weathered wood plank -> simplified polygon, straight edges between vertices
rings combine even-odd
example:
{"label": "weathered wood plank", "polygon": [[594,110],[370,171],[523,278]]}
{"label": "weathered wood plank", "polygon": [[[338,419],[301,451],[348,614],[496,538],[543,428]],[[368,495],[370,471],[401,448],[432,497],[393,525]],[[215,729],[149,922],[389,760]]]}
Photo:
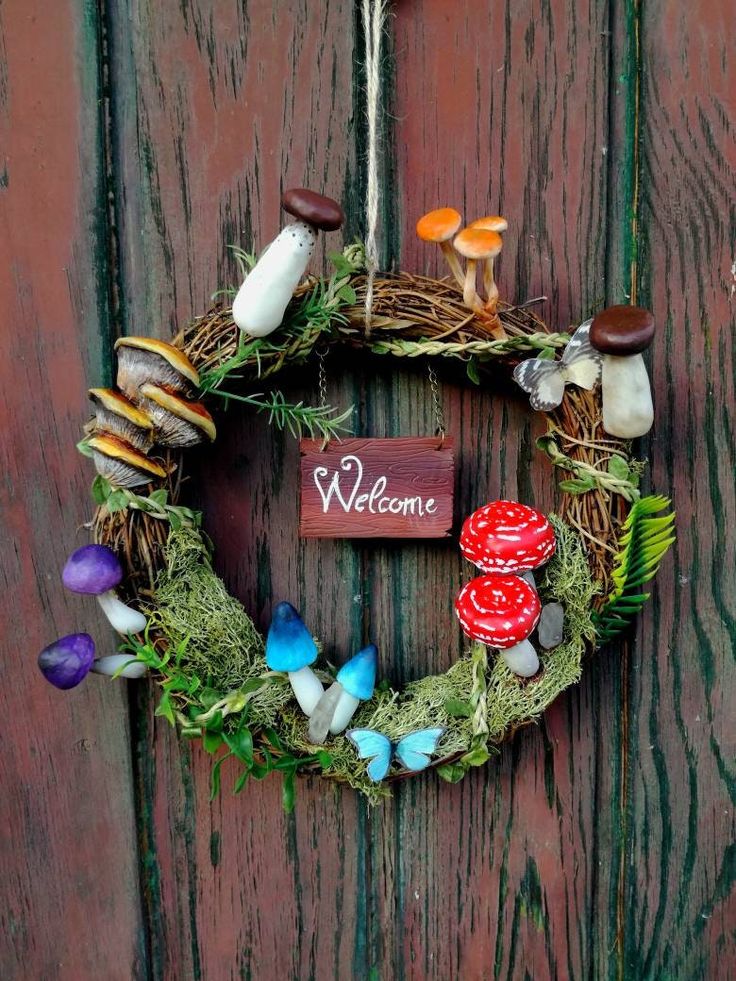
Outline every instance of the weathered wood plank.
{"label": "weathered wood plank", "polygon": [[658,427],[648,443],[654,488],[672,493],[679,520],[675,560],[656,581],[652,605],[642,624],[630,674],[627,887],[624,895],[625,969],[631,976],[728,978],[736,975],[734,811],[736,592],[732,571],[736,565],[733,414],[736,322],[734,265],[736,161],[735,117],[736,69],[732,5],[724,1],[683,6],[658,2],[643,5],[641,27],[641,192],[638,282],[639,300],[653,308],[659,329],[651,354]]}
{"label": "weathered wood plank", "polygon": [[[280,228],[279,200],[282,187],[307,184],[350,205],[355,169],[351,147],[353,11],[351,3],[272,2],[215,4],[200,0],[182,5],[132,4],[132,11],[112,10],[115,163],[119,203],[124,327],[127,332],[169,334],[173,327],[204,309],[214,289],[235,282],[236,270],[226,244],[261,250]],[[242,798],[228,792],[236,774],[224,768],[222,797],[208,804],[211,760],[198,751],[183,749],[143,705],[139,761],[150,810],[141,816],[150,870],[148,899],[152,933],[152,971],[158,977],[252,978],[350,976],[360,933],[362,839],[355,797],[300,780],[296,815],[283,816],[278,779],[249,787]],[[350,542],[298,542],[298,443],[271,430],[266,421],[235,410],[220,420],[216,448],[201,454],[195,480],[217,550],[217,568],[265,629],[273,602],[287,598],[298,606],[311,629],[326,642],[327,655],[343,659],[361,633],[360,558]],[[350,375],[335,378],[328,359],[328,397],[343,407],[356,399]],[[316,378],[303,375],[284,382],[291,396],[316,400]],[[342,236],[327,236],[328,249],[340,248]]]}
{"label": "weathered wood plank", "polygon": [[89,468],[74,449],[86,411],[85,385],[100,378],[109,350],[107,223],[101,129],[97,7],[61,1],[52,5],[32,1],[3,5],[0,9],[0,287],[5,323],[0,336],[0,417],[2,421],[0,503],[0,603],[3,718],[1,892],[2,943],[0,974],[4,979],[105,977],[122,981],[147,973],[138,881],[126,690],[95,676],[75,692],[58,692],[45,684],[36,669],[36,653],[57,636],[79,630],[90,631],[102,652],[115,641],[94,602],[63,593],[59,573],[70,550],[88,540],[79,527],[89,514]]}
{"label": "weathered wood plank", "polygon": [[[602,5],[455,3],[425,0],[396,7],[396,146],[401,268],[443,271],[438,259],[414,238],[413,223],[424,210],[441,205],[456,205],[468,220],[487,213],[503,213],[511,223],[498,269],[501,294],[520,300],[543,293],[550,298],[540,312],[555,327],[567,327],[604,299],[605,259],[608,21]],[[596,807],[613,793],[607,762],[616,712],[616,689],[609,686],[602,699],[591,667],[579,689],[560,700],[540,726],[520,733],[494,763],[452,788],[430,779],[400,786],[394,806],[377,813],[373,866],[386,872],[375,880],[371,908],[376,962],[392,966],[398,977],[466,978],[583,976],[594,962],[592,924],[598,895],[607,898],[610,870],[599,866],[599,851],[608,845],[596,840]],[[400,552],[385,550],[371,569],[376,633],[392,638],[392,677],[401,679],[448,667],[463,645],[451,615],[453,595],[470,573],[455,549],[402,548]],[[540,424],[510,386],[499,385],[499,394],[451,385],[444,381],[449,430],[460,442],[460,513],[466,513],[493,497],[508,495],[551,509],[555,477],[533,451]],[[378,434],[432,430],[428,385],[415,377],[402,376],[376,382],[372,423]]]}

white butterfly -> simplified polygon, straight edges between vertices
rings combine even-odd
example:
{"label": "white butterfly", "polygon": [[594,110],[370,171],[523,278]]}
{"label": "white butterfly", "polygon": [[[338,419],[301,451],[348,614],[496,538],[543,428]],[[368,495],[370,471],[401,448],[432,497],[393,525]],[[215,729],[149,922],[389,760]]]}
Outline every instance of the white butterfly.
{"label": "white butterfly", "polygon": [[548,360],[537,358],[526,360],[518,365],[513,372],[513,378],[526,392],[530,393],[530,404],[533,409],[541,411],[548,411],[559,406],[564,395],[565,384],[572,384],[591,391],[600,380],[602,360],[601,354],[590,345],[589,336],[592,318],[582,324],[573,335],[564,350],[561,361]]}

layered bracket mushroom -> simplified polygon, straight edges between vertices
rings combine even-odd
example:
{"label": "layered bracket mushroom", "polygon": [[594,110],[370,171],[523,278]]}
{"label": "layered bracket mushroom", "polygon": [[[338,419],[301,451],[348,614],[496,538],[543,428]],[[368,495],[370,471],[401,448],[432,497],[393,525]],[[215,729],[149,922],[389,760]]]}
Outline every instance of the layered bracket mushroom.
{"label": "layered bracket mushroom", "polygon": [[305,715],[310,716],[325,692],[322,684],[310,667],[317,659],[318,651],[315,641],[295,608],[289,602],[281,602],[274,608],[271,624],[267,635],[265,655],[267,664],[271,671],[286,673],[295,697]]}
{"label": "layered bracket mushroom", "polygon": [[318,231],[336,231],[344,223],[344,214],[339,204],[330,198],[304,188],[286,190],[282,198],[282,208],[298,220],[287,225],[264,251],[241,285],[233,302],[232,315],[237,327],[254,337],[267,337],[281,325],[287,307],[296,288],[304,276],[315,246]]}
{"label": "layered bracket mushroom", "polygon": [[593,319],[590,329],[590,343],[602,356],[602,421],[604,430],[611,435],[624,439],[632,439],[645,435],[653,425],[654,413],[650,383],[642,353],[651,343],[655,332],[654,318],[650,311],[636,306],[616,305],[603,310]]}
{"label": "layered bracket mushroom", "polygon": [[501,500],[492,502],[477,510],[465,520],[461,533],[460,546],[463,556],[487,574],[466,584],[457,597],[456,612],[466,636],[499,649],[510,670],[523,677],[532,677],[539,669],[539,659],[533,646],[527,639],[539,621],[542,609],[533,578],[533,571],[547,562],[555,552],[556,542],[553,528],[547,518],[537,510],[518,502]]}

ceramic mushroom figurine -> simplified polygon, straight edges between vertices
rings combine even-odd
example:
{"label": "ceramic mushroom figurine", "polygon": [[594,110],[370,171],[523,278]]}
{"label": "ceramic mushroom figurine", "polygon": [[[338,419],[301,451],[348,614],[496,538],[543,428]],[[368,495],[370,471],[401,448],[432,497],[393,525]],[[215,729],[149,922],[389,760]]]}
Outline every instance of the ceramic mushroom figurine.
{"label": "ceramic mushroom figurine", "polygon": [[486,575],[472,580],[463,587],[456,600],[455,609],[463,631],[467,636],[499,650],[509,670],[522,677],[532,677],[539,669],[539,660],[535,649],[527,639],[537,624],[541,610],[541,604],[537,593],[526,581],[515,575]]}
{"label": "ceramic mushroom figurine", "polygon": [[112,484],[121,488],[129,489],[149,483],[156,478],[163,479],[166,475],[166,470],[161,466],[125,440],[105,433],[96,433],[86,440],[87,446],[92,450],[93,458],[97,472]]}
{"label": "ceramic mushroom figurine", "polygon": [[90,669],[93,672],[101,675],[112,676],[116,674],[120,677],[131,679],[139,679],[145,676],[149,670],[146,664],[126,654],[114,654],[95,659]]}
{"label": "ceramic mushroom figurine", "polygon": [[77,633],[63,636],[42,650],[38,658],[39,669],[50,684],[62,690],[67,690],[77,686],[86,676],[93,665],[95,654],[95,643],[88,633]]}
{"label": "ceramic mushroom figurine", "polygon": [[545,515],[533,508],[518,502],[499,500],[490,503],[478,509],[466,519],[461,530],[460,547],[463,556],[486,573],[523,575],[546,563],[555,552],[556,544],[554,530]]}
{"label": "ceramic mushroom figurine", "polygon": [[500,254],[502,247],[502,239],[497,232],[480,228],[468,227],[459,232],[454,238],[454,246],[458,253],[466,258],[466,270],[463,294],[463,303],[479,315],[486,315],[492,336],[498,339],[503,339],[507,336],[498,316],[496,309],[498,299],[497,294],[491,296],[492,306],[486,309],[476,291],[477,267],[478,262],[484,262],[486,271],[492,268],[493,260]]}
{"label": "ceramic mushroom figurine", "polygon": [[589,335],[591,346],[603,354],[602,375],[602,420],[605,431],[611,435],[624,439],[631,439],[645,435],[653,424],[654,414],[650,384],[642,353],[650,344],[654,335],[654,318],[650,311],[636,306],[616,305],[603,310],[593,319]]}
{"label": "ceramic mushroom figurine", "polygon": [[205,437],[210,441],[214,441],[216,434],[215,424],[210,414],[202,403],[189,401],[173,390],[147,382],[140,387],[139,401],[152,420],[155,428],[156,441],[163,445],[175,448],[190,447],[202,442]]}
{"label": "ceramic mushroom figurine", "polygon": [[[499,291],[494,279],[494,261],[498,252],[486,258],[484,265],[483,278],[484,291],[486,295],[485,309],[493,315],[496,313],[499,295]],[[479,229],[493,232],[499,235],[507,230],[508,226],[507,220],[501,216],[488,216],[472,221],[468,227],[472,229]]]}
{"label": "ceramic mushroom figurine", "polygon": [[105,545],[91,544],[75,550],[69,558],[62,572],[62,580],[65,587],[74,593],[95,595],[109,622],[115,630],[124,635],[141,633],[145,629],[147,621],[143,614],[131,608],[118,599],[113,590],[122,581],[123,570],[113,550]]}
{"label": "ceramic mushroom figurine", "polygon": [[311,716],[308,734],[309,741],[314,744],[322,744],[329,733],[337,734],[346,729],[360,702],[369,700],[373,694],[375,683],[378,651],[375,645],[369,644],[350,659],[339,671],[335,681],[320,699]]}
{"label": "ceramic mushroom figurine", "polygon": [[153,436],[153,422],[148,414],[121,393],[109,388],[91,388],[88,393],[95,407],[94,431],[112,435],[129,444],[140,452],[146,452],[151,445]]}
{"label": "ceramic mushroom figurine", "polygon": [[296,188],[286,191],[281,199],[283,208],[298,219],[294,224],[287,225],[261,255],[241,286],[233,302],[232,313],[233,319],[239,328],[253,337],[265,337],[281,326],[287,306],[304,274],[315,246],[317,230],[332,231],[339,229],[344,221],[344,212],[336,201],[307,189]]}
{"label": "ceramic mushroom figurine", "polygon": [[167,342],[148,337],[121,337],[114,343],[118,359],[116,380],[118,388],[136,403],[142,385],[149,382],[179,392],[186,394],[200,387],[199,374],[191,362],[182,351]]}
{"label": "ceramic mushroom figurine", "polygon": [[418,221],[416,227],[416,232],[419,239],[426,242],[438,244],[458,285],[463,288],[465,277],[456,253],[451,245],[451,241],[460,228],[462,221],[462,217],[458,211],[452,208],[447,207],[434,210],[422,216]]}
{"label": "ceramic mushroom figurine", "polygon": [[323,685],[309,667],[317,659],[318,651],[315,642],[295,608],[287,602],[280,602],[274,610],[267,637],[265,654],[267,666],[273,671],[286,672],[296,699],[305,715],[310,716],[324,693]]}

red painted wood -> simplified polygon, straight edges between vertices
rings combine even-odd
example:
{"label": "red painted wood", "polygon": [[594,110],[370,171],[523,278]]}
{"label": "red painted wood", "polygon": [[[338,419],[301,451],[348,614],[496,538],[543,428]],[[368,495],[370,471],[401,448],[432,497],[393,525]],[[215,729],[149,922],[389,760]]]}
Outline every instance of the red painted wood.
{"label": "red painted wood", "polygon": [[302,538],[371,538],[426,539],[447,537],[453,521],[454,463],[453,440],[449,438],[347,439],[325,446],[322,440],[302,440],[300,444],[300,534]]}
{"label": "red painted wood", "polygon": [[46,685],[36,667],[37,652],[61,634],[83,630],[91,632],[102,655],[116,643],[94,600],[64,593],[59,576],[69,551],[88,540],[80,525],[89,516],[88,474],[73,446],[87,411],[86,386],[91,373],[99,377],[109,351],[107,297],[104,172],[101,158],[96,13],[64,0],[52,5],[31,1],[0,6],[0,298],[3,312],[0,333],[0,667],[3,722],[0,809],[0,976],[7,981],[43,978],[71,981],[100,977],[124,981],[147,974],[140,905],[126,689],[94,675],[81,688],[63,693]]}
{"label": "red painted wood", "polygon": [[[9,794],[2,864],[9,952],[2,975],[12,977],[328,978],[727,977],[734,973],[732,745],[734,585],[721,571],[734,566],[732,271],[733,85],[726,0],[689,6],[590,3],[403,0],[393,8],[393,150],[386,144],[384,234],[404,269],[439,271],[437,255],[412,237],[416,215],[439,204],[456,204],[468,218],[500,211],[511,223],[498,269],[502,295],[519,299],[545,292],[541,315],[560,328],[637,288],[662,327],[651,354],[658,418],[647,447],[656,491],[672,489],[681,519],[674,562],[663,569],[635,648],[595,657],[579,686],[460,785],[446,786],[434,775],[396,785],[394,800],[371,812],[351,793],[311,780],[300,782],[296,814],[284,817],[276,780],[208,803],[209,759],[176,739],[153,713],[145,685],[134,712],[142,903],[136,893],[128,735],[120,688],[89,686],[63,697],[38,686],[32,656],[47,638],[77,625],[80,610],[53,583],[82,520],[89,468],[71,456],[88,382],[101,382],[108,288],[126,332],[162,335],[205,307],[212,290],[235,280],[226,242],[260,249],[278,230],[281,187],[307,184],[341,199],[348,213],[348,241],[358,226],[361,206],[360,100],[353,101],[353,3],[192,1],[185,4],[109,5],[110,177],[120,265],[108,279],[101,179],[95,17],[83,21],[66,6],[0,9],[7,73],[0,72],[2,283],[14,331],[4,331],[0,405],[5,413],[3,519],[17,545],[3,563],[7,623],[21,601],[31,655],[14,645],[3,660],[23,682],[4,687],[13,751],[3,757]],[[220,572],[264,628],[276,599],[295,601],[335,663],[375,636],[394,683],[446,668],[464,648],[451,603],[469,570],[452,542],[299,540],[296,506],[297,442],[268,430],[265,419],[231,412],[219,421],[217,447],[200,452],[187,495],[204,505]],[[555,505],[554,477],[533,451],[542,423],[508,387],[461,385],[442,365],[440,384],[459,459],[458,518],[495,497],[517,497],[547,511]],[[413,435],[434,429],[429,385],[417,364],[392,372],[384,360],[352,370],[329,358],[329,400],[359,406],[358,435]],[[309,367],[282,382],[294,399],[317,397]],[[141,951],[142,920],[148,929],[147,964]]]}

